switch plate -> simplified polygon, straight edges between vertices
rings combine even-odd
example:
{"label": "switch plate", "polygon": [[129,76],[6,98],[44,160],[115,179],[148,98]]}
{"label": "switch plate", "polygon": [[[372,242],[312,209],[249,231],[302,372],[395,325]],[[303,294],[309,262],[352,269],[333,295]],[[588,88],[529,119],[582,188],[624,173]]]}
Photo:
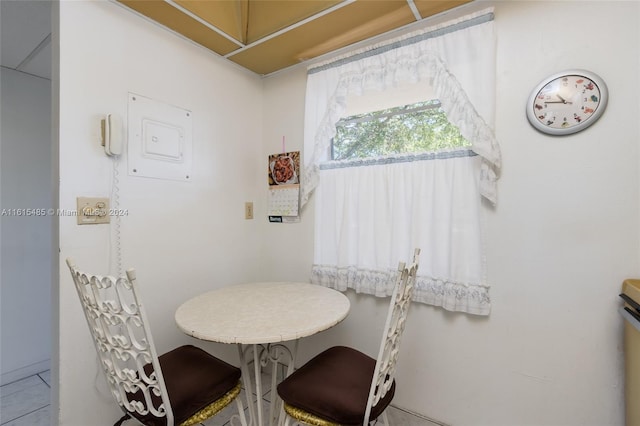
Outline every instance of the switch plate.
{"label": "switch plate", "polygon": [[95,224],[106,224],[110,223],[109,206],[109,198],[99,197],[77,197],[77,221],[78,225]]}
{"label": "switch plate", "polygon": [[253,202],[246,202],[245,205],[245,219],[253,219],[254,214],[253,213]]}

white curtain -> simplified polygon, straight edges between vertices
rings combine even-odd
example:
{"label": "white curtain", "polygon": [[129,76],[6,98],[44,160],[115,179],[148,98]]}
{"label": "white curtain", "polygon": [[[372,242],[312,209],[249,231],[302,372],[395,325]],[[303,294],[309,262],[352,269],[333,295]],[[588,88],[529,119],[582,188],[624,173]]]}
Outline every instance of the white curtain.
{"label": "white curtain", "polygon": [[344,291],[348,288],[382,297],[390,295],[399,260],[410,261],[413,248],[420,247],[422,252],[414,300],[452,310],[484,315],[489,313],[488,287],[482,284],[484,269],[482,256],[481,203],[478,191],[479,156],[467,150],[453,152],[388,159],[380,164],[361,166],[352,163],[344,167],[331,166],[320,171],[320,183],[316,190],[315,255],[316,262],[312,270],[312,282]]}
{"label": "white curtain", "polygon": [[[312,191],[316,190],[316,218],[314,262],[312,282],[340,289],[353,288],[357,291],[383,296],[389,294],[389,284],[400,259],[409,260],[415,246],[422,249],[418,280],[414,300],[443,307],[450,310],[486,315],[490,312],[489,288],[485,279],[485,266],[482,246],[481,195],[495,205],[497,198],[496,184],[500,168],[500,152],[492,130],[495,100],[495,41],[492,10],[486,10],[437,27],[420,31],[310,68],[307,83],[304,151],[305,165],[302,181],[301,204],[306,203]],[[427,85],[440,101],[448,118],[471,144],[471,150],[380,159],[376,162],[326,162],[337,121],[345,115],[348,99],[374,90],[384,92],[407,83]]]}
{"label": "white curtain", "polygon": [[459,128],[463,136],[473,144],[473,150],[482,157],[481,184],[482,195],[495,204],[497,200],[496,183],[501,165],[499,147],[492,130],[495,106],[495,39],[492,8],[441,25],[405,35],[398,39],[375,45],[341,58],[334,58],[330,62],[313,65],[308,72],[305,105],[304,168],[302,180],[301,207],[305,204],[318,183],[319,164],[327,158],[331,141],[335,133],[335,125],[346,111],[348,97],[374,90],[385,91],[407,82],[424,84],[432,87],[450,121]]}

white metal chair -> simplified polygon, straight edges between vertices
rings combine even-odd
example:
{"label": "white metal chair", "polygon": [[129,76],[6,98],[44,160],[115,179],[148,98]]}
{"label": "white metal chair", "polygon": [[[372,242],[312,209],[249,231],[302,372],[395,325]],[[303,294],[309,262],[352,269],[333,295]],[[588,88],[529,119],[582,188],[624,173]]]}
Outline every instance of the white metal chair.
{"label": "white metal chair", "polygon": [[235,399],[242,426],[246,426],[243,406],[238,396],[241,389],[240,370],[197,347],[189,345],[179,347],[160,356],[156,352],[145,312],[136,289],[136,275],[133,269],[128,270],[125,277],[116,278],[108,276],[91,275],[78,270],[72,259],[66,259],[77,290],[101,365],[112,395],[125,414],[114,426],[120,425],[130,417],[147,426],[188,426],[197,424],[214,415]]}
{"label": "white metal chair", "polygon": [[281,382],[278,386],[278,394],[282,399],[285,416],[284,424],[288,426],[292,419],[298,423],[319,426],[366,425],[380,417],[384,420],[384,424],[388,426],[388,421],[385,410],[390,403],[395,393],[395,373],[400,344],[414,287],[420,249],[415,249],[413,263],[407,267],[404,263],[400,263],[377,360],[355,349],[342,346],[329,348],[316,356]]}

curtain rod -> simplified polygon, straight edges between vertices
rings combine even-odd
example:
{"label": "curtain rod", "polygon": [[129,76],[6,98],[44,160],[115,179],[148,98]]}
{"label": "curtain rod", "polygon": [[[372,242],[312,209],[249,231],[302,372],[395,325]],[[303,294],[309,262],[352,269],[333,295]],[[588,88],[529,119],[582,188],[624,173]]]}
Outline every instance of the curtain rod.
{"label": "curtain rod", "polygon": [[425,40],[442,36],[457,31],[495,20],[494,19],[494,13],[490,12],[485,14],[474,16],[467,20],[459,22],[440,28],[436,29],[404,39],[399,40],[355,54],[346,57],[342,57],[333,61],[315,66],[309,67],[307,74],[312,74],[347,64],[358,60],[387,52],[402,47],[420,42]]}

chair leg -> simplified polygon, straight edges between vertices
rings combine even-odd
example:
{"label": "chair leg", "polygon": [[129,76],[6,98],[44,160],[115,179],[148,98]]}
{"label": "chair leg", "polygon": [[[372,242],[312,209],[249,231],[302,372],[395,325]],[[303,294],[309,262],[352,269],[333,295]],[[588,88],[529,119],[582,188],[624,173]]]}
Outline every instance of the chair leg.
{"label": "chair leg", "polygon": [[384,426],[389,426],[388,418],[387,416],[387,412],[385,409],[381,415],[381,416],[383,420]]}
{"label": "chair leg", "polygon": [[284,410],[284,403],[283,401],[280,405],[279,416],[277,423],[278,426],[283,426],[285,425],[285,421],[287,417],[287,415]]}
{"label": "chair leg", "polygon": [[[241,399],[239,396],[235,398],[237,406],[241,425],[244,426],[248,426],[245,415],[244,411],[244,407],[242,403]],[[232,420],[230,423],[233,424]],[[232,419],[233,421],[233,416]]]}

